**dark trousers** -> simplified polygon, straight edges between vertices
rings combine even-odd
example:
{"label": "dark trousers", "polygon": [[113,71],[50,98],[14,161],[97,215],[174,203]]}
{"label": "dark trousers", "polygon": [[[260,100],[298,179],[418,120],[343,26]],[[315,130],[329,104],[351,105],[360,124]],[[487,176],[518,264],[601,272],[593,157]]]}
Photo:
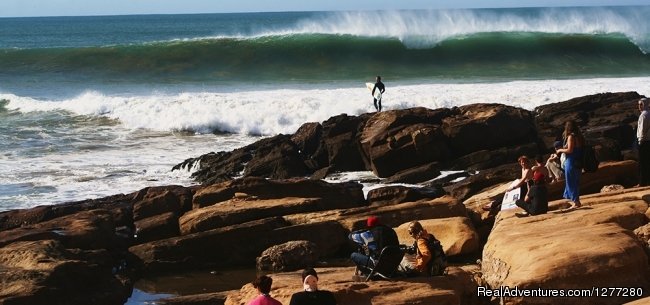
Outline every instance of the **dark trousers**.
{"label": "dark trousers", "polygon": [[650,185],[650,141],[642,141],[639,145],[638,154],[639,176],[639,186],[646,186]]}
{"label": "dark trousers", "polygon": [[376,109],[376,110],[380,112],[382,108],[381,103],[381,98],[380,100],[374,99],[374,105]]}
{"label": "dark trousers", "polygon": [[538,206],[534,203],[530,202],[527,202],[521,199],[520,199],[515,202],[517,206],[523,209],[528,213],[531,215],[538,215],[547,213],[548,209],[548,207],[542,205]]}

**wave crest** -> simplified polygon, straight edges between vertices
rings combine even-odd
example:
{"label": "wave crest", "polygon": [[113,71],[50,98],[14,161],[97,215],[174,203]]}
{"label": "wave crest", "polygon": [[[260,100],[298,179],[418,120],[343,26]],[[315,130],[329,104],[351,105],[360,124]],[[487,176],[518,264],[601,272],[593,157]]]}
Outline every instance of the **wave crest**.
{"label": "wave crest", "polygon": [[650,50],[649,38],[650,24],[647,17],[650,13],[650,7],[588,7],[581,8],[500,9],[399,11],[378,11],[338,12],[300,21],[294,28],[284,30],[262,33],[266,35],[297,33],[347,34],[359,36],[392,37],[400,39],[407,47],[418,48],[427,48],[432,47],[445,40],[479,33],[500,32],[527,32],[569,34],[603,34],[620,33],[639,43],[641,48],[646,52]]}

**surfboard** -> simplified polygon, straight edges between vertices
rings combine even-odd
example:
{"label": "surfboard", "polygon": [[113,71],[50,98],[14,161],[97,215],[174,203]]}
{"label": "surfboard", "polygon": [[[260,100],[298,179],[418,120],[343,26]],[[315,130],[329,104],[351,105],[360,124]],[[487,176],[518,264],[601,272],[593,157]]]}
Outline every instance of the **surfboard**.
{"label": "surfboard", "polygon": [[[374,97],[375,99],[380,100],[382,97],[382,95],[379,89],[375,90]],[[370,82],[366,83],[366,87],[371,91],[371,94],[374,87],[374,83],[368,83]]]}
{"label": "surfboard", "polygon": [[[505,193],[502,203],[501,210],[505,210],[512,209],[517,207],[515,203],[518,199],[522,199],[525,194],[521,194],[521,188],[516,188],[512,190]],[[513,187],[518,184],[519,179],[515,179],[510,185],[510,187]]]}

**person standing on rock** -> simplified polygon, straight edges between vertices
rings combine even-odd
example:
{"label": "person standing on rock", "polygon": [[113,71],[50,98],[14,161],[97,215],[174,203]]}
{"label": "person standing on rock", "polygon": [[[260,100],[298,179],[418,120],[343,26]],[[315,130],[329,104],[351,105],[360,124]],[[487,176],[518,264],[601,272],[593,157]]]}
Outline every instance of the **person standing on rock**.
{"label": "person standing on rock", "polygon": [[[375,109],[376,107],[377,112],[381,112],[382,108],[381,101],[382,97],[381,97],[385,91],[385,86],[381,81],[381,76],[376,76],[376,81],[373,88],[371,92],[372,97],[373,96],[374,103]],[[376,90],[379,90],[380,94],[379,94],[377,99]]]}
{"label": "person standing on rock", "polygon": [[263,275],[256,278],[252,283],[253,285],[258,291],[260,293],[258,297],[249,302],[248,305],[282,305],[280,302],[270,296],[270,292],[272,284],[272,280],[269,276]]}
{"label": "person standing on rock", "polygon": [[363,253],[359,252],[355,252],[351,254],[351,259],[356,265],[358,270],[363,274],[367,274],[375,265],[375,263],[378,259],[381,252],[385,247],[390,246],[399,247],[399,242],[396,232],[390,227],[381,224],[378,217],[374,216],[370,216],[367,220],[367,228],[362,230],[352,232],[349,236],[350,240],[351,240],[363,247]]}
{"label": "person standing on rock", "polygon": [[649,108],[650,100],[643,98],[638,101],[638,108],[641,113],[638,120],[637,132],[638,150],[639,183],[639,186],[646,186],[650,185],[650,115]]}
{"label": "person standing on rock", "polygon": [[318,290],[318,276],[316,271],[312,268],[308,268],[302,271],[302,282],[304,291],[294,293],[291,297],[289,305],[336,305],[337,302],[332,292],[325,290]]}
{"label": "person standing on rock", "polygon": [[578,128],[573,120],[570,120],[565,123],[565,128],[563,134],[564,144],[563,148],[556,149],[557,154],[566,153],[566,159],[563,165],[565,176],[565,188],[563,197],[570,200],[571,205],[568,210],[582,207],[579,199],[579,187],[580,177],[582,170],[581,166],[583,155],[583,149],[585,142],[585,140],[579,128]]}
{"label": "person standing on rock", "polygon": [[[565,158],[553,152],[549,157],[545,165],[551,175],[548,177],[551,178],[551,182],[556,182],[564,180],[564,172],[562,168],[562,162]],[[562,142],[557,140],[554,144],[554,151],[562,147]]]}

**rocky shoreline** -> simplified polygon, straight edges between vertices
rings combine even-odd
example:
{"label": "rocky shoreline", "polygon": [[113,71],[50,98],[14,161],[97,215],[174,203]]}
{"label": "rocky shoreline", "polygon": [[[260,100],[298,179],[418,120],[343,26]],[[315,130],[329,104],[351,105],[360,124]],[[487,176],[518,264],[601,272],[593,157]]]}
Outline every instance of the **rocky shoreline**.
{"label": "rocky shoreline", "polygon": [[[149,187],[135,193],[0,213],[0,304],[124,304],[136,279],[151,274],[204,268],[255,267],[274,272],[274,296],[287,305],[290,295],[301,287],[297,270],[320,260],[347,257],[354,247],[345,237],[371,215],[380,216],[386,224],[395,227],[403,243],[409,243],[403,224],[417,219],[439,238],[454,265],[445,277],[404,279],[363,283],[352,282],[350,267],[321,268],[323,288],[333,290],[340,304],[596,304],[619,304],[646,297],[650,288],[648,254],[650,188],[632,188],[636,181],[636,163],[631,149],[637,117],[635,104],[641,96],[634,92],[597,94],[539,107],[532,111],[498,104],[476,104],[446,109],[415,108],[351,116],[342,114],[321,123],[305,123],[294,135],[277,135],[230,152],[218,152],[192,158],[174,167],[178,170],[200,164],[193,177],[202,185]],[[602,162],[598,172],[585,174],[580,182],[584,208],[566,213],[560,211],[569,204],[560,198],[563,185],[550,184],[551,210],[547,215],[524,218],[514,217],[514,211],[503,211],[495,217],[482,210],[480,206],[497,198],[520,172],[515,162],[519,155],[547,154],[567,119],[575,119]],[[561,298],[477,296],[478,287],[506,287],[525,289],[585,289],[615,287],[642,289],[642,296]],[[250,284],[238,291],[179,297],[159,301],[165,304],[245,304],[256,293]],[[412,183],[421,187],[389,186],[372,190],[365,198],[359,182],[329,183],[320,180],[335,172],[372,170],[385,183]],[[435,179],[441,170],[464,170],[465,180]]]}

